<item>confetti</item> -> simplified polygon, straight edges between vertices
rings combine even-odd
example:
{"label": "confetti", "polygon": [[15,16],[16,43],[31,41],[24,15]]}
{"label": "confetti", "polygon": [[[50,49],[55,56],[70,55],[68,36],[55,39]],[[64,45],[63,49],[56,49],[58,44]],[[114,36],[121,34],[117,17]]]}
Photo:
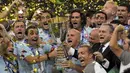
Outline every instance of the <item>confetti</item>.
{"label": "confetti", "polygon": [[[88,0],[39,0],[41,1],[37,0],[24,0],[24,6],[28,7],[27,11],[26,9],[28,15],[31,16],[33,12],[34,12],[38,9],[40,8],[43,9],[49,10],[55,13],[52,14],[55,16],[63,16],[67,13],[68,13],[74,8],[82,8],[83,10],[87,10],[89,9],[94,10],[98,10],[102,9],[99,7],[102,7],[107,0],[89,0],[89,3]],[[11,8],[11,12],[8,17],[10,18],[8,19],[15,19],[15,11],[17,10],[17,6],[15,6],[15,8],[14,6],[12,10]],[[8,0],[8,2],[7,0],[5,4],[4,1],[2,7],[1,5],[1,10],[8,10],[7,7],[8,4],[9,6],[12,0]],[[124,0],[126,1],[122,0],[109,0],[111,1],[115,1],[115,4],[120,5],[118,4],[125,3],[129,5],[129,0]]]}

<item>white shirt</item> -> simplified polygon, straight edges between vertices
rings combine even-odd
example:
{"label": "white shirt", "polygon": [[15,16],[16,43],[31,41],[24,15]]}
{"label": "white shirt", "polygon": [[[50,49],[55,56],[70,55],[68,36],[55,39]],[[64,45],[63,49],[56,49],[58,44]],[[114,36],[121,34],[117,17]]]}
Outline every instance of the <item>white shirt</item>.
{"label": "white shirt", "polygon": [[[103,67],[108,68],[110,63],[107,59],[103,59],[106,61],[103,65],[102,63]],[[102,49],[102,53],[105,51],[108,46],[109,46],[110,42],[106,42],[108,43],[104,44],[104,47]]]}
{"label": "white shirt", "polygon": [[108,43],[104,44],[104,47],[102,49],[102,53],[105,51],[108,46],[109,46],[110,42],[106,42]]}
{"label": "white shirt", "polygon": [[125,69],[126,70],[128,68],[130,68],[130,63],[126,65],[123,65],[121,61],[120,72],[118,73],[123,73]]}

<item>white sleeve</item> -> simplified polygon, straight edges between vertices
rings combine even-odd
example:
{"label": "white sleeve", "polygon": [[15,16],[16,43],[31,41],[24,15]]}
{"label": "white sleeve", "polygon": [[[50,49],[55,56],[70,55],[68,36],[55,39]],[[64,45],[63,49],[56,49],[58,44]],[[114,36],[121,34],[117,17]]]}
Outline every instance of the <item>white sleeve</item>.
{"label": "white sleeve", "polygon": [[96,62],[94,66],[95,73],[107,73],[103,67],[98,63]]}

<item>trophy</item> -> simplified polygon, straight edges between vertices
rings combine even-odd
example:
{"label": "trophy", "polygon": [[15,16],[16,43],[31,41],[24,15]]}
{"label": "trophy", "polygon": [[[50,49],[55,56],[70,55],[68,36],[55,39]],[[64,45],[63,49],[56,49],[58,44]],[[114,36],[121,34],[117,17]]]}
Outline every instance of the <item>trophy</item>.
{"label": "trophy", "polygon": [[56,67],[56,70],[60,71],[60,73],[64,72],[62,71],[66,69],[62,67],[62,63],[68,60],[69,60],[68,49],[67,51],[68,47],[65,47],[67,46],[62,43],[59,47],[58,45],[57,52],[58,54],[57,55],[55,67]]}

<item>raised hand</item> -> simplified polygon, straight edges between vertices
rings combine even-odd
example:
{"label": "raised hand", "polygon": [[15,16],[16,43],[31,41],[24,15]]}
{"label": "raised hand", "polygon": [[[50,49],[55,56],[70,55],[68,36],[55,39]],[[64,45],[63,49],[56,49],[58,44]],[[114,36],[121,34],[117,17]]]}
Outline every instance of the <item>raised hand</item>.
{"label": "raised hand", "polygon": [[7,53],[7,49],[9,44],[9,40],[6,38],[1,38],[0,41],[0,55],[3,55]]}
{"label": "raised hand", "polygon": [[103,59],[103,55],[99,52],[95,52],[93,53],[95,56],[96,61],[102,62],[104,58]]}
{"label": "raised hand", "polygon": [[57,56],[57,51],[56,50],[52,50],[49,54],[50,55],[48,56],[53,58]]}
{"label": "raised hand", "polygon": [[73,64],[71,60],[67,60],[67,61],[62,62],[61,66],[62,64],[62,67],[67,68],[75,68],[75,64]]}
{"label": "raised hand", "polygon": [[118,32],[120,32],[124,30],[124,26],[123,25],[119,25],[114,29]]}

